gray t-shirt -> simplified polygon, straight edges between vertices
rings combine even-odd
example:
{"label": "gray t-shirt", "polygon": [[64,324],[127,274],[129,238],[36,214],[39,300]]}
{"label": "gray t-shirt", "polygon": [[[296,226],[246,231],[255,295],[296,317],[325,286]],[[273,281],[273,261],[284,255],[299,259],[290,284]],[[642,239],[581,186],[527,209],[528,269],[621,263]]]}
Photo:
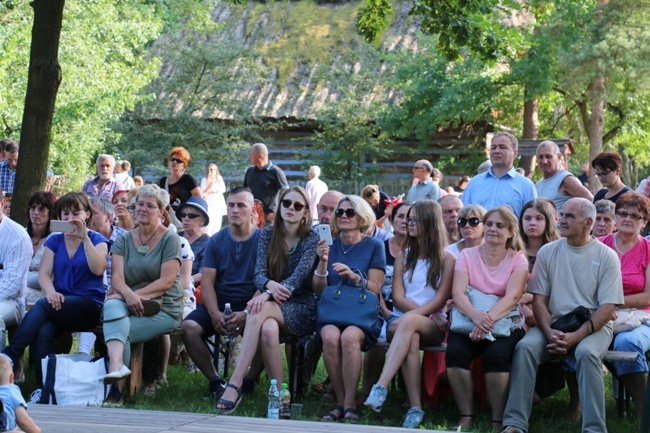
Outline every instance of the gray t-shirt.
{"label": "gray t-shirt", "polygon": [[[112,254],[122,256],[124,260],[124,274],[125,282],[134,292],[160,278],[162,263],[175,259],[181,262],[181,251],[180,238],[175,232],[167,231],[153,249],[145,257],[138,252],[133,241],[132,233],[128,232],[118,238],[112,248]],[[181,320],[183,308],[183,290],[180,283],[180,278],[177,274],[172,286],[163,296],[162,310],[177,320]]]}
{"label": "gray t-shirt", "polygon": [[616,253],[610,248],[593,238],[591,242],[582,247],[573,247],[568,244],[565,237],[545,245],[539,250],[527,291],[534,294],[540,294],[549,297],[548,308],[553,321],[570,312],[579,306],[587,307],[593,314],[602,304],[622,305],[624,301],[620,266]]}

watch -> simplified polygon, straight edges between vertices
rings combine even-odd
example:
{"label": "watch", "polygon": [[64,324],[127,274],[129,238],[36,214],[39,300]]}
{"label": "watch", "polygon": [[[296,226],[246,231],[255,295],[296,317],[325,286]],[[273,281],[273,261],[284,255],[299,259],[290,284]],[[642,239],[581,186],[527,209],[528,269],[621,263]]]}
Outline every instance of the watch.
{"label": "watch", "polygon": [[265,293],[269,295],[272,300],[273,298],[274,297],[272,292],[268,289],[264,289],[264,293]]}

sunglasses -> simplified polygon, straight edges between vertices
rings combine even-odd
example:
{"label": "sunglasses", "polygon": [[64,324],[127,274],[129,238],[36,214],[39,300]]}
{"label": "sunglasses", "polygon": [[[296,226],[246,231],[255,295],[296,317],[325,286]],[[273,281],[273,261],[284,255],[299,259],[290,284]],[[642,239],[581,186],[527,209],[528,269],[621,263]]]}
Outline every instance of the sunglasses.
{"label": "sunglasses", "polygon": [[346,218],[351,218],[355,216],[357,214],[355,210],[351,208],[347,208],[349,209],[337,209],[335,213],[336,216],[340,218],[341,217],[345,214]]}
{"label": "sunglasses", "polygon": [[287,209],[291,207],[293,205],[294,210],[299,211],[300,211],[306,207],[307,206],[299,202],[291,202],[293,201],[286,199],[282,199],[281,202],[282,206]]}
{"label": "sunglasses", "polygon": [[482,222],[481,218],[473,217],[468,219],[464,218],[459,218],[457,221],[458,226],[462,228],[467,227],[465,226],[469,223],[470,227],[476,227]]}
{"label": "sunglasses", "polygon": [[374,194],[375,194],[377,190],[373,188],[374,189],[369,190],[364,196],[365,198],[369,198]]}
{"label": "sunglasses", "polygon": [[199,217],[200,216],[199,214],[187,213],[180,213],[180,218],[182,219],[186,217],[191,218],[189,219],[194,219]]}
{"label": "sunglasses", "polygon": [[169,159],[169,161],[174,163],[183,164],[184,162],[183,160],[176,158],[173,157]]}
{"label": "sunglasses", "polygon": [[135,205],[129,205],[125,208],[129,211],[134,211],[136,207]]}

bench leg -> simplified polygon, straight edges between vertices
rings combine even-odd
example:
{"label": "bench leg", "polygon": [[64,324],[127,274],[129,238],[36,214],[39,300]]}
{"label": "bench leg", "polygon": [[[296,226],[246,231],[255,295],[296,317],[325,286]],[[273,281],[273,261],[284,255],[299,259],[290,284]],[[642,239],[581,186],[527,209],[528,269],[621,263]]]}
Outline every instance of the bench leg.
{"label": "bench leg", "polygon": [[130,364],[131,374],[129,377],[129,385],[128,387],[130,396],[133,398],[136,394],[141,388],[142,382],[142,373],[143,359],[144,343],[137,343],[131,345],[131,357]]}

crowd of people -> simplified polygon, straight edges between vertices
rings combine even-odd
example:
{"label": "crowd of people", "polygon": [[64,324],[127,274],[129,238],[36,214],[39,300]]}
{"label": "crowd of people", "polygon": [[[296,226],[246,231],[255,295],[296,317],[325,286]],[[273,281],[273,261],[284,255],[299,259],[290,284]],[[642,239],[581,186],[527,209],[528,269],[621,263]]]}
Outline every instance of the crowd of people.
{"label": "crowd of people", "polygon": [[[23,353],[29,347],[37,388],[30,401],[40,403],[43,380],[40,359],[54,352],[57,337],[66,332],[81,332],[79,351],[92,351],[93,329],[101,324],[110,368],[103,381],[112,386],[106,404],[121,404],[123,380],[130,375],[130,344],[148,342],[153,373],[144,375],[152,393],[166,378],[167,364],[184,350],[205,377],[217,414],[233,414],[244,396],[251,393],[261,373],[283,382],[281,344],[289,338],[314,336],[322,345],[327,391],[335,406],[321,417],[321,421],[358,423],[360,405],[378,412],[389,402],[389,383],[401,371],[409,403],[402,427],[419,428],[425,416],[420,386],[428,371],[421,368],[420,347],[448,343],[440,371],[445,371],[458,409],[455,430],[475,426],[475,361],[479,358],[495,431],[507,433],[526,432],[534,402],[547,396],[535,384],[566,377],[571,396],[570,412],[583,420],[583,431],[606,432],[604,385],[600,366],[608,349],[638,352],[637,362],[615,363],[616,374],[629,391],[639,416],[643,407],[648,369],[644,352],[650,350],[650,326],[642,321],[622,328],[616,324],[637,311],[650,312],[650,242],[640,234],[650,220],[650,187],[643,183],[636,193],[621,182],[622,158],[615,152],[600,153],[590,164],[604,187],[594,197],[579,179],[564,169],[562,153],[555,142],[545,140],[536,148],[542,179],[535,184],[514,168],[519,142],[511,133],[497,133],[490,142],[490,166],[472,179],[461,178],[456,189],[441,189],[442,173],[425,159],[414,162],[412,187],[401,196],[389,197],[376,184],[366,185],[358,195],[329,190],[316,166],[311,167],[306,187],[290,186],[282,170],[270,161],[268,149],[263,143],[253,144],[244,182],[224,195],[226,187],[216,164],[210,162],[201,183],[187,172],[191,157],[186,148],[174,147],[168,155],[168,174],[155,184],[140,185],[129,175],[130,163],[102,154],[96,159],[97,176],[86,181],[81,192],[70,192],[57,199],[50,192],[39,192],[30,197],[26,230],[0,211],[0,378],[6,381],[3,363],[9,362],[18,381],[24,376]],[[379,299],[368,326],[334,324],[317,312],[319,297],[336,285],[373,292]],[[211,336],[243,336],[236,367],[230,378],[219,377],[206,342]],[[37,431],[24,412],[25,401],[0,395],[29,431]],[[557,325],[581,306],[589,315],[570,330]],[[0,164],[0,209],[14,183],[4,183],[4,162]],[[560,370],[539,368],[556,357],[565,360]],[[18,144],[5,140],[4,154],[17,156]],[[167,333],[181,327],[182,341],[171,342]],[[5,348],[5,332],[8,327],[18,327]],[[331,240],[314,229],[325,226]],[[226,303],[234,313],[225,315]],[[228,224],[220,228],[225,213]]]}

